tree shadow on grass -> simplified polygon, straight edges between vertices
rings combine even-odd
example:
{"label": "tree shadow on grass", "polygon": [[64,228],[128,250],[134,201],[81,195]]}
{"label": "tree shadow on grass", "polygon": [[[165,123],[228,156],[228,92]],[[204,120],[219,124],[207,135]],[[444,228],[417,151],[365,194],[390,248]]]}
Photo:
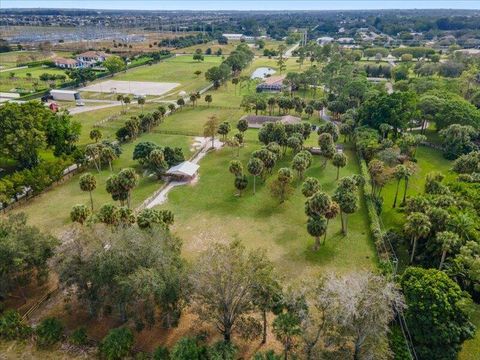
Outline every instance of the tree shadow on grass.
{"label": "tree shadow on grass", "polygon": [[342,241],[345,241],[346,238],[341,231],[339,232],[327,234],[327,238],[324,243],[322,238],[322,243],[318,251],[313,250],[314,239],[310,238],[303,251],[304,259],[309,262],[324,266],[338,259],[339,253],[339,247],[342,246]]}

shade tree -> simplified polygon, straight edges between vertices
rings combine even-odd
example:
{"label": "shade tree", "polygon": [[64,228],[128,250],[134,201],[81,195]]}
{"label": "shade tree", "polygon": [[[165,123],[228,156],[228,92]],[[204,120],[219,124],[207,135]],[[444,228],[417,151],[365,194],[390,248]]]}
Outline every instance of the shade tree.
{"label": "shade tree", "polygon": [[0,298],[5,299],[13,290],[20,290],[20,295],[25,302],[26,299],[23,288],[35,280],[41,285],[48,277],[50,268],[48,264],[49,260],[53,257],[55,249],[59,243],[57,239],[49,235],[42,233],[38,228],[27,225],[27,219],[25,215],[21,213],[16,214],[0,219],[0,254],[2,254],[0,260]]}
{"label": "shade tree", "polygon": [[109,311],[112,317],[123,322],[131,318],[140,329],[147,325],[152,326],[159,321],[166,328],[176,325],[186,302],[188,283],[185,264],[180,255],[181,243],[162,228],[157,228],[153,231],[145,231],[134,227],[118,228],[114,231],[105,231],[98,227],[84,229],[73,237],[71,242],[65,246],[56,263],[62,290],[69,294],[69,298],[75,299],[94,317],[100,316],[105,311]]}
{"label": "shade tree", "polygon": [[461,291],[460,287],[443,272],[435,269],[425,269],[410,267],[403,274],[400,282],[405,298],[407,307],[405,313],[405,317],[411,333],[416,352],[420,358],[429,359],[449,359],[456,358],[463,342],[473,337],[474,326],[470,321],[464,305],[470,301],[469,297]]}
{"label": "shade tree", "polygon": [[215,243],[201,254],[195,264],[195,272],[191,279],[193,287],[193,310],[201,320],[213,325],[222,336],[225,342],[230,342],[241,318],[248,318],[252,316],[252,312],[256,307],[258,285],[272,266],[262,250],[248,251],[240,242],[233,242],[228,244]]}

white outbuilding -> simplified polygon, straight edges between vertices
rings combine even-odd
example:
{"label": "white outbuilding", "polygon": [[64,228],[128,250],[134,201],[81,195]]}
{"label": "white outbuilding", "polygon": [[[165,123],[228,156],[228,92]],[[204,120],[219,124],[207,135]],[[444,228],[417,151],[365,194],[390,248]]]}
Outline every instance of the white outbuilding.
{"label": "white outbuilding", "polygon": [[188,161],[184,161],[184,162],[170,168],[166,173],[167,175],[178,178],[188,178],[190,179],[194,177],[197,173],[200,166],[192,162]]}

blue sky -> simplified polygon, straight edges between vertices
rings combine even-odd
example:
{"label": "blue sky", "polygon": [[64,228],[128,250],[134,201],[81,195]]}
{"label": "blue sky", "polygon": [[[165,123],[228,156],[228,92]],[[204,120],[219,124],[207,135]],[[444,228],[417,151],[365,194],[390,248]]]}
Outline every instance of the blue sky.
{"label": "blue sky", "polygon": [[423,0],[405,0],[401,1],[393,0],[338,0],[334,1],[328,0],[214,0],[207,1],[203,0],[90,0],[76,1],[66,0],[0,0],[0,8],[71,8],[108,9],[166,10],[315,10],[358,9],[414,9],[443,8],[466,9],[480,9],[480,0],[465,0],[459,1],[437,0],[431,1]]}

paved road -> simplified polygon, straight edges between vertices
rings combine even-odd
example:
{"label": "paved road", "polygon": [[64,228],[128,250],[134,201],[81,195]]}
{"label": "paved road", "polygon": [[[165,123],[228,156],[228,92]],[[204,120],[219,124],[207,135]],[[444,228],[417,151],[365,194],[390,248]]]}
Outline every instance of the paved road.
{"label": "paved road", "polygon": [[103,105],[93,106],[78,106],[74,108],[68,109],[70,114],[73,115],[91,111],[118,106],[122,106],[120,102],[110,102]]}

